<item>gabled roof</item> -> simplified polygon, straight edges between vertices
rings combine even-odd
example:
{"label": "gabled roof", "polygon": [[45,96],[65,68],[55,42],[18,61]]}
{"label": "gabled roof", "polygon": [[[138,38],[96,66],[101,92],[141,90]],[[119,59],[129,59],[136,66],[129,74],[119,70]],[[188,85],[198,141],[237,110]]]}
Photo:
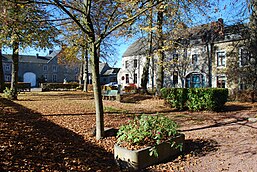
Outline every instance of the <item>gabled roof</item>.
{"label": "gabled roof", "polygon": [[[189,44],[194,45],[205,44],[207,40],[208,41],[220,42],[221,41],[234,41],[240,39],[246,38],[247,34],[247,26],[243,24],[237,24],[230,26],[224,26],[223,19],[222,20],[221,18],[216,21],[210,23],[197,26],[190,28],[186,28],[176,32],[177,37],[175,39],[172,31],[169,35],[165,35],[166,37],[177,40],[175,42],[179,42],[183,45],[187,45]],[[140,55],[145,55],[149,49],[147,42],[147,39],[141,38],[129,46],[125,52],[122,57],[126,57]],[[157,44],[153,44],[153,49],[155,49]],[[233,34],[235,35],[231,37],[228,35],[231,35]],[[155,40],[155,38],[153,42],[157,41]]]}
{"label": "gabled roof", "polygon": [[[48,63],[49,59],[49,58],[42,56],[37,56],[23,55],[19,55],[19,62],[24,63]],[[4,62],[7,58],[7,62],[12,62],[12,55],[8,54],[7,55],[3,55],[3,60]]]}
{"label": "gabled roof", "polygon": [[[99,73],[101,73],[105,66],[109,64],[105,63],[99,63]],[[88,67],[88,72],[91,73],[92,73],[92,68],[90,64]]]}
{"label": "gabled roof", "polygon": [[122,56],[123,57],[138,55],[142,55],[146,54],[147,50],[148,50],[147,41],[147,40],[142,38],[136,41],[127,48],[127,49]]}
{"label": "gabled roof", "polygon": [[[50,54],[48,56],[44,56],[34,55],[36,56],[30,55],[19,55],[19,62],[24,63],[47,63],[57,56],[59,54],[60,50],[56,51],[54,51]],[[10,54],[4,54],[2,55],[3,57],[3,61],[10,62],[12,62],[12,55]]]}
{"label": "gabled roof", "polygon": [[48,56],[45,57],[49,59],[49,61],[50,61],[58,55],[61,51],[62,50],[54,50],[56,51],[52,51]]}
{"label": "gabled roof", "polygon": [[117,74],[119,72],[120,68],[110,68],[112,69],[108,69],[103,75],[109,76],[107,75]]}
{"label": "gabled roof", "polygon": [[5,62],[10,62],[11,63],[12,62],[11,58],[5,57],[7,56],[2,55],[2,60]]}

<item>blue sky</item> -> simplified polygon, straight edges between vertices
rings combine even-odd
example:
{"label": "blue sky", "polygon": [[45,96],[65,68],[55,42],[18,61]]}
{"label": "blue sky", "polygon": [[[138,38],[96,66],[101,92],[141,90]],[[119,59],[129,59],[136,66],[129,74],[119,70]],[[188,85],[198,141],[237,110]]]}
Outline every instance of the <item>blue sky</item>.
{"label": "blue sky", "polygon": [[[199,15],[199,17],[195,19],[197,20],[197,19],[202,23],[207,23],[212,21],[216,21],[219,18],[223,18],[225,24],[233,23],[239,19],[237,18],[240,18],[245,19],[247,14],[245,16],[241,16],[237,15],[238,11],[242,9],[242,3],[246,1],[244,0],[213,0],[211,4],[212,8],[208,11],[205,12],[210,16],[210,18],[203,16]],[[114,61],[117,61],[115,67],[121,67],[122,56],[123,54],[129,46],[134,41],[133,39],[127,40],[123,38],[122,38],[117,42],[119,42],[116,48],[117,51],[115,57],[113,57]],[[42,56],[44,56],[48,55],[49,51],[48,49],[44,50],[38,50],[31,48],[27,48],[25,49],[20,51],[20,54],[32,55],[36,55],[37,53]],[[2,54],[10,54],[13,52],[9,49],[4,49]],[[54,49],[60,49],[58,47]],[[111,66],[114,64],[110,64]]]}

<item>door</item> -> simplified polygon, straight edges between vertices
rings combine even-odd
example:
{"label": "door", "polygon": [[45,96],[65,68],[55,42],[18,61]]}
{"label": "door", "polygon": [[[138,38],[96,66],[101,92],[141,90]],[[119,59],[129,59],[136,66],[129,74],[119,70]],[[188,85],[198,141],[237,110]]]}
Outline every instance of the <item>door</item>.
{"label": "door", "polygon": [[25,82],[31,83],[31,87],[35,87],[36,85],[36,75],[34,73],[30,72],[26,72],[23,76],[24,80],[22,81]]}

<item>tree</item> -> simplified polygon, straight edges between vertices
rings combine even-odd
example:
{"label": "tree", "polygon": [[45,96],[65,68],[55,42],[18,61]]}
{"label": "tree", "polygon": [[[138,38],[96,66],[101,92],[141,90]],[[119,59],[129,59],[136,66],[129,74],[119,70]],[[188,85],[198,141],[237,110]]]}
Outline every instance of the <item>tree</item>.
{"label": "tree", "polygon": [[0,93],[2,93],[4,89],[4,77],[3,68],[2,59],[3,61],[2,54],[2,47],[0,43]]}
{"label": "tree", "polygon": [[[149,9],[148,24],[148,26],[150,30],[148,34],[148,45],[147,45],[149,49],[148,52],[146,59],[146,61],[144,65],[143,70],[141,82],[141,86],[143,91],[143,93],[148,93],[147,87],[147,83],[149,79],[149,74],[150,60],[154,61],[153,56],[153,33],[152,29],[153,25],[153,8]],[[154,80],[153,77],[152,78],[152,88],[154,87],[154,83],[153,85]],[[154,75],[154,71],[152,69],[152,76],[155,76]],[[152,3],[152,1],[149,2]]]}
{"label": "tree", "polygon": [[0,7],[3,9],[4,13],[0,14],[1,18],[1,23],[3,23],[1,30],[2,31],[0,36],[3,41],[3,46],[11,47],[13,51],[12,60],[12,77],[11,81],[12,99],[17,99],[17,90],[18,74],[19,54],[19,50],[28,46],[38,48],[51,47],[55,39],[56,35],[58,34],[58,30],[54,27],[50,21],[50,17],[44,9],[44,7],[39,4],[30,3],[29,1],[24,1],[18,0],[10,1],[4,0],[0,2]]}
{"label": "tree", "polygon": [[[88,40],[88,48],[91,62],[93,82],[94,97],[95,101],[96,111],[96,138],[101,139],[104,135],[103,105],[102,101],[99,71],[99,57],[97,53],[103,40],[119,29],[123,26],[132,22],[139,16],[150,8],[149,1],[131,1],[127,0],[117,1],[100,1],[84,0],[81,8],[80,4],[69,4],[65,1],[54,0],[55,4],[71,18],[80,28],[85,34]],[[73,10],[77,8],[76,12],[80,12],[82,14],[79,17],[83,16],[84,20],[80,21],[77,17],[76,13],[68,9],[72,9]],[[97,25],[101,25],[100,29],[96,31]],[[101,18],[101,20],[95,20],[95,18]],[[158,4],[158,1],[153,4],[154,5]],[[94,21],[98,21],[95,24]],[[99,30],[101,32],[101,34],[99,34]]]}
{"label": "tree", "polygon": [[[251,56],[250,63],[252,66],[252,71],[250,76],[252,83],[252,89],[255,90],[257,89],[257,54],[256,50],[257,46],[257,1],[255,0],[251,0],[251,11],[249,27],[250,29],[250,52]],[[253,96],[253,102],[254,100],[254,94]]]}
{"label": "tree", "polygon": [[164,13],[163,15],[164,9],[163,4],[161,4],[158,10],[157,15],[157,48],[158,64],[157,75],[157,79],[156,83],[157,85],[156,89],[158,97],[159,96],[161,96],[161,88],[163,88],[164,78],[164,68],[163,66],[164,58],[163,45],[164,47],[163,36],[163,21]]}

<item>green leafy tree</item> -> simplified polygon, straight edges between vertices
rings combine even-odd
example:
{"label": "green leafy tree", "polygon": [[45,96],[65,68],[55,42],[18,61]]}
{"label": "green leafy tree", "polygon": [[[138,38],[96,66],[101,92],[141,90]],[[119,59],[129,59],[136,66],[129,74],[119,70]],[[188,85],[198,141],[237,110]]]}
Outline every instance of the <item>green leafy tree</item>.
{"label": "green leafy tree", "polygon": [[0,6],[3,10],[3,14],[0,14],[1,20],[1,30],[0,37],[4,46],[12,48],[13,52],[12,59],[12,64],[11,93],[12,93],[11,98],[13,99],[17,99],[17,89],[18,75],[19,53],[20,49],[28,47],[37,48],[51,47],[59,31],[50,22],[51,18],[45,10],[45,7],[39,4],[35,4],[28,1],[17,0],[11,1],[4,0],[0,2]]}

